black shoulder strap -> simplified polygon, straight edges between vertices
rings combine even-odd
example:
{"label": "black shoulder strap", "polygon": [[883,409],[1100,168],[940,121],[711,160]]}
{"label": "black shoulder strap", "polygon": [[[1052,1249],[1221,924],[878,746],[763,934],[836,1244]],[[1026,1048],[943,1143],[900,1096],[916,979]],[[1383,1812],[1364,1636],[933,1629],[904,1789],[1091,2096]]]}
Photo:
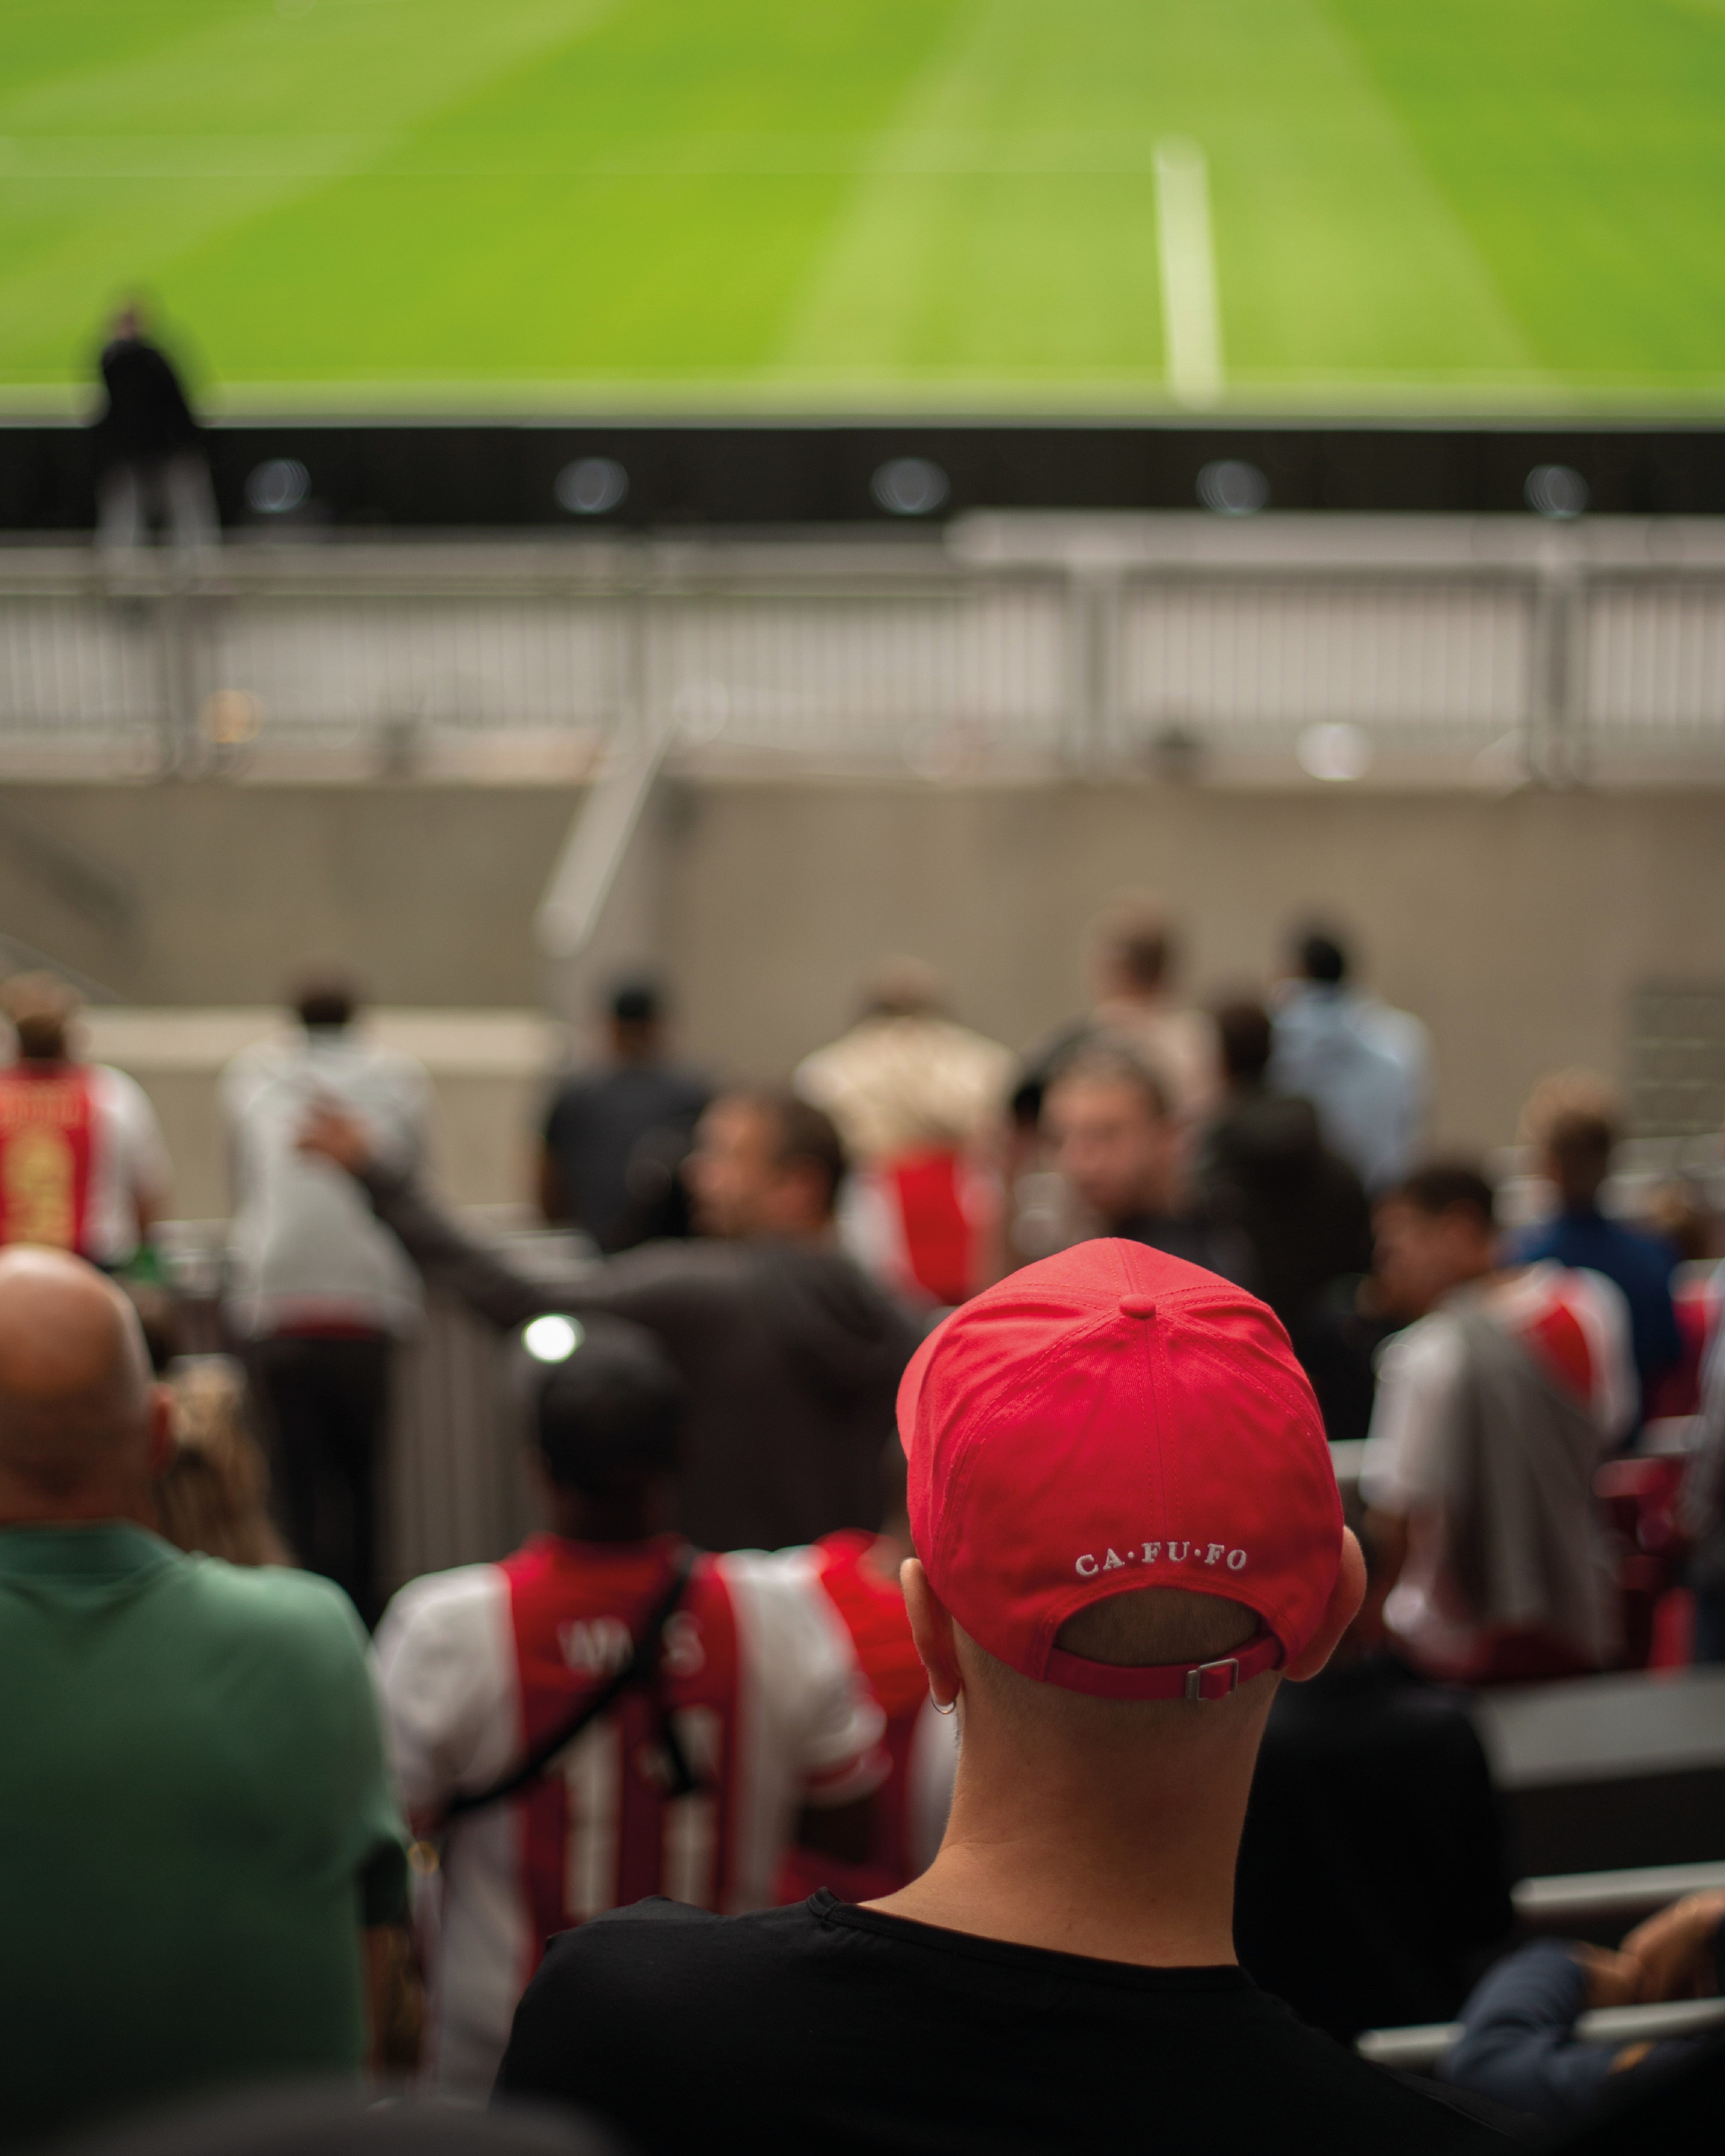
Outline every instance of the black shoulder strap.
{"label": "black shoulder strap", "polygon": [[633,1685],[650,1682],[657,1669],[664,1630],[686,1588],[698,1553],[685,1544],[677,1553],[666,1588],[634,1639],[629,1656],[621,1667],[583,1701],[567,1721],[533,1748],[523,1762],[506,1776],[482,1791],[456,1795],[444,1810],[444,1824],[512,1795],[539,1775],[550,1761]]}

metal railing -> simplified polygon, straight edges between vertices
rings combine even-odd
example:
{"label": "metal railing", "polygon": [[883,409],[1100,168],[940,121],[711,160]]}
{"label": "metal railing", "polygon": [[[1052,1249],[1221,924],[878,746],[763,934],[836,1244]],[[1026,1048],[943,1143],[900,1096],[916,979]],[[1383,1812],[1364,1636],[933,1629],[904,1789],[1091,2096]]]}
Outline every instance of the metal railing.
{"label": "metal railing", "polygon": [[106,567],[84,548],[0,547],[0,772],[16,775],[581,776],[620,737],[668,741],[683,766],[975,779],[1146,774],[1227,781],[1476,784],[1725,779],[1725,537],[1706,521],[1604,520],[1563,528],[1536,519],[976,517],[911,542],[870,544],[831,537],[234,546],[199,567],[149,552]]}

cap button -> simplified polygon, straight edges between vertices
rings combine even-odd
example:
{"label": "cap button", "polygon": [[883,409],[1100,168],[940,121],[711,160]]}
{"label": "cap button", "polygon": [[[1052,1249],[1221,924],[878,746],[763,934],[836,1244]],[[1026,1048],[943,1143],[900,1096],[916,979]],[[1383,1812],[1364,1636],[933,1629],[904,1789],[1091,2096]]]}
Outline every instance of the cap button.
{"label": "cap button", "polygon": [[1123,1317],[1151,1319],[1156,1313],[1156,1301],[1152,1296],[1133,1294],[1124,1296],[1120,1300],[1119,1309]]}

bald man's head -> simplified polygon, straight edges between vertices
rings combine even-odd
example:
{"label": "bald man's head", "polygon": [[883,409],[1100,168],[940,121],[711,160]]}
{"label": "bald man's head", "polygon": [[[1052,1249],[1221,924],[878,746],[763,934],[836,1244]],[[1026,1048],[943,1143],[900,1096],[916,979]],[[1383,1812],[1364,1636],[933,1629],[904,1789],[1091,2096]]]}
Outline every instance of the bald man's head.
{"label": "bald man's head", "polygon": [[60,1251],[16,1245],[0,1253],[0,1521],[47,1522],[136,1515],[144,1504],[165,1418],[154,1388],[141,1326],[126,1298],[93,1266]]}

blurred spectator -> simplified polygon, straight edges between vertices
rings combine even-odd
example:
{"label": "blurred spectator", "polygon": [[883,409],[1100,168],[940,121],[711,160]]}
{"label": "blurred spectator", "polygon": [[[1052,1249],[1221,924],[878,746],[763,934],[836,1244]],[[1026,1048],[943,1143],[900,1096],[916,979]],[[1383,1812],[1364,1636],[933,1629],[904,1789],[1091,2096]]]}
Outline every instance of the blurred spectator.
{"label": "blurred spectator", "polygon": [[1312,930],[1296,944],[1296,976],[1283,983],[1276,1000],[1269,1084],[1277,1091],[1311,1100],[1317,1111],[1326,1142],[1353,1166],[1369,1193],[1384,1189],[1407,1173],[1412,1166],[1427,1111],[1430,1089],[1428,1045],[1424,1025],[1350,983],[1348,953],[1332,936]]}
{"label": "blurred spectator", "polygon": [[1394,1584],[1384,1609],[1391,1637],[1430,1674],[1468,1681],[1552,1676],[1604,1666],[1618,1643],[1613,1588],[1592,1486],[1599,1457],[1624,1431],[1634,1407],[1626,1315],[1620,1293],[1599,1276],[1543,1263],[1511,1274],[1497,1271],[1493,1192],[1471,1166],[1437,1164],[1421,1169],[1378,1204],[1375,1290],[1390,1313],[1414,1321],[1381,1350],[1376,1400],[1360,1485]]}
{"label": "blurred spectator", "polygon": [[1502,1820],[1489,1766],[1465,1697],[1421,1680],[1385,1650],[1382,1620],[1384,1554],[1367,1537],[1368,1598],[1329,1665],[1307,1684],[1281,1686],[1272,1706],[1257,1761],[1236,1879],[1235,1936],[1243,1967],[1306,2021],[1348,2044],[1365,2028],[1449,2021],[1459,2009],[1484,1953],[1507,1938],[1514,1921]]}
{"label": "blurred spectator", "polygon": [[[1697,1998],[1725,1990],[1725,1892],[1692,1894],[1662,1910],[1631,1932],[1616,1953],[1578,1943],[1543,1941],[1525,1947],[1491,1969],[1468,2000],[1462,2014],[1463,2033],[1438,2068],[1443,2077],[1543,2123],[1568,2123],[1586,2116],[1619,2076],[1654,2075],[1701,2052],[1703,2042],[1692,2038],[1611,2047],[1578,2041],[1574,2025],[1584,2010]],[[1669,2145],[1656,2138],[1645,2145],[1662,2151]]]}
{"label": "blurred spectator", "polygon": [[867,1847],[869,1794],[884,1774],[880,1718],[822,1600],[806,1578],[758,1553],[698,1558],[663,1527],[687,1414],[686,1391],[664,1348],[642,1328],[600,1316],[565,1328],[567,1355],[540,1373],[535,1408],[540,1476],[555,1527],[501,1562],[418,1579],[395,1597],[377,1635],[376,1658],[398,1784],[422,1832],[449,1820],[434,1984],[439,2082],[480,2092],[494,2081],[516,2001],[549,1936],[647,1895],[729,1912],[767,1904],[776,1861],[796,1829],[840,1855]]}
{"label": "blurred spectator", "polygon": [[1175,998],[1176,949],[1173,929],[1160,909],[1143,896],[1127,896],[1116,901],[1092,927],[1091,964],[1093,1004],[1090,1015],[1044,1042],[1028,1057],[1013,1104],[1019,1122],[1034,1126],[1040,1114],[1043,1094],[1054,1073],[1080,1045],[1098,1034],[1122,1040],[1158,1078],[1179,1123],[1188,1127],[1208,1111],[1219,1082],[1218,1055],[1212,1022],[1205,1013],[1180,1003]]}
{"label": "blurred spectator", "polygon": [[1670,1287],[1678,1252],[1669,1241],[1606,1218],[1598,1203],[1623,1127],[1625,1107],[1615,1087],[1590,1072],[1569,1070],[1550,1075],[1536,1086],[1522,1113],[1522,1138],[1537,1150],[1539,1170],[1557,1188],[1560,1207],[1554,1219],[1518,1236],[1514,1255],[1523,1261],[1552,1260],[1571,1268],[1586,1268],[1614,1281],[1627,1302],[1639,1392],[1636,1420],[1663,1378],[1677,1368],[1683,1356]]}
{"label": "blurred spectator", "polygon": [[173,2092],[250,2078],[357,2071],[366,2053],[366,1977],[406,1912],[405,1857],[359,1625],[347,1599],[326,1582],[286,1568],[244,1568],[178,1553],[151,1531],[152,1486],[172,1445],[167,1398],[152,1385],[135,1315],[119,1292],[79,1260],[59,1253],[17,1250],[0,1256],[0,1907],[5,1911],[0,2000],[6,2053],[4,2132],[24,2142]]}
{"label": "blurred spectator", "polygon": [[1252,1275],[1251,1249],[1240,1229],[1220,1225],[1189,1204],[1182,1186],[1182,1134],[1161,1080],[1126,1046],[1096,1039],[1081,1045],[1051,1073],[1045,1097],[1044,1128],[1054,1166],[1103,1234],[1142,1243],[1242,1283]]}
{"label": "blurred spectator", "polygon": [[854,1861],[799,1842],[789,1851],[779,1874],[773,1898],[781,1903],[799,1902],[824,1887],[853,1903],[894,1892],[927,1869],[938,1847],[950,1809],[957,1736],[954,1721],[936,1712],[906,1612],[900,1576],[904,1562],[913,1554],[908,1521],[904,1455],[896,1437],[890,1444],[883,1468],[889,1490],[880,1534],[845,1529],[803,1550],[787,1553],[783,1560],[831,1608],[850,1645],[860,1680],[883,1713],[889,1774],[874,1797],[870,1849]]}
{"label": "blurred spectator", "polygon": [[225,1355],[181,1358],[167,1378],[172,1450],[154,1486],[158,1530],[176,1548],[245,1566],[290,1564],[291,1558],[270,1516],[268,1468],[264,1455],[247,1424],[245,1380],[240,1368]]}
{"label": "blurred spectator", "polygon": [[851,1247],[888,1286],[911,1296],[953,1306],[983,1284],[992,1255],[993,1200],[990,1154],[1000,1135],[1015,1061],[1009,1050],[953,1022],[946,1014],[944,988],[932,968],[912,958],[885,961],[863,985],[862,1014],[846,1035],[806,1058],[795,1073],[795,1091],[832,1116],[854,1166],[846,1210]]}
{"label": "blurred spectator", "polygon": [[711,1092],[705,1081],[670,1060],[665,1050],[660,992],[649,981],[629,981],[616,987],[607,1005],[610,1060],[607,1065],[572,1075],[559,1085],[546,1118],[540,1165],[539,1203],[547,1221],[580,1226],[608,1255],[656,1239],[689,1233],[686,1198],[679,1172]]}
{"label": "blurred spectator", "polygon": [[17,1059],[0,1073],[0,1243],[36,1245],[69,1250],[111,1273],[134,1261],[167,1204],[172,1173],[157,1116],[144,1091],[124,1072],[74,1059],[69,1034],[81,998],[51,973],[13,975],[0,991],[0,1004],[16,1034]]}
{"label": "blurred spectator", "polygon": [[244,1341],[272,1453],[277,1501],[297,1560],[341,1584],[369,1625],[378,1614],[377,1476],[388,1414],[394,1341],[418,1323],[421,1294],[413,1268],[345,1175],[296,1150],[298,1132],[312,1109],[328,1103],[357,1119],[373,1153],[403,1173],[416,1170],[424,1154],[429,1083],[418,1062],[377,1045],[353,1024],[358,995],[349,982],[336,977],[306,981],[294,996],[298,1034],[244,1050],[223,1074],[220,1098],[230,1137],[234,1191],[228,1320]]}
{"label": "blurred spectator", "polygon": [[1353,1167],[1325,1146],[1310,1101],[1270,1091],[1265,1081],[1272,1047],[1271,1020],[1260,1004],[1237,1001],[1216,1014],[1226,1090],[1199,1148],[1196,1179],[1212,1219],[1237,1229],[1251,1250],[1251,1285],[1287,1327],[1296,1352],[1314,1386],[1332,1441],[1363,1437],[1370,1413],[1373,1384],[1370,1363],[1340,1308],[1331,1306],[1325,1291],[1369,1270],[1372,1249],[1371,1216],[1363,1189]]}
{"label": "blurred spectator", "polygon": [[931,1869],[901,1892],[859,1907],[819,1893],[801,1907],[726,1919],[652,1902],[556,1940],[518,2009],[499,2089],[586,2102],[649,2152],[683,2150],[717,2118],[741,2121],[737,2145],[828,2151],[1247,2150],[1292,2141],[1335,2155],[1494,2146],[1470,2122],[1298,2024],[1235,1966],[1230,1922],[1236,1845],[1275,1667],[1296,1681],[1315,1674],[1353,1613],[1363,1583],[1308,1392],[1271,1317],[1250,1297],[1147,1250],[1092,1241],[1014,1274],[957,1310],[920,1349],[902,1394],[916,1560],[906,1566],[906,1605],[934,1697],[963,1717],[957,1789],[947,1835]]}
{"label": "blurred spectator", "polygon": [[98,544],[105,550],[131,549],[145,543],[151,520],[160,517],[177,547],[198,551],[219,543],[219,523],[202,434],[171,361],[146,336],[141,306],[136,301],[119,311],[100,355],[100,370],[107,399],[94,429],[98,472]]}
{"label": "blurred spectator", "polygon": [[301,1142],[357,1175],[378,1214],[422,1270],[495,1323],[509,1329],[546,1311],[608,1312],[645,1326],[662,1340],[689,1386],[692,1404],[689,1466],[679,1482],[677,1525],[703,1548],[787,1548],[845,1527],[877,1528],[880,1519],[878,1453],[891,1428],[897,1383],[919,1335],[903,1312],[834,1243],[834,1210],[846,1163],[831,1120],[793,1095],[765,1091],[722,1095],[702,1116],[687,1171],[699,1236],[643,1247],[602,1263],[526,1272],[467,1235],[395,1163],[374,1156],[365,1127],[334,1112],[311,1118]]}

